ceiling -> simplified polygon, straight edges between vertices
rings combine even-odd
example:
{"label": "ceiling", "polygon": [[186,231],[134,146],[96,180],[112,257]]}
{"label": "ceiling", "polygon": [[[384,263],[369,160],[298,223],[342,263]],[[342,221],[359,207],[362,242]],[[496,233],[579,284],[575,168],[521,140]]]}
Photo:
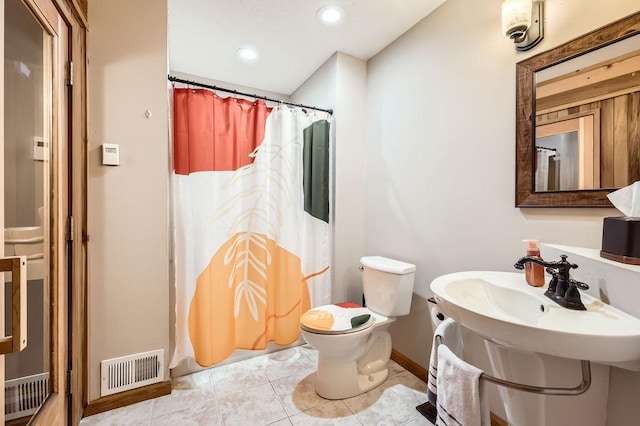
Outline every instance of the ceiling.
{"label": "ceiling", "polygon": [[[401,35],[446,0],[168,0],[168,29],[170,68],[172,72],[179,72],[288,95],[294,91],[328,59],[337,51],[365,60],[369,59]],[[316,20],[316,11],[327,4],[336,5],[345,10],[345,18],[337,25],[327,27]],[[242,62],[236,55],[237,50],[244,45],[251,45],[258,49],[259,59],[253,63]]]}

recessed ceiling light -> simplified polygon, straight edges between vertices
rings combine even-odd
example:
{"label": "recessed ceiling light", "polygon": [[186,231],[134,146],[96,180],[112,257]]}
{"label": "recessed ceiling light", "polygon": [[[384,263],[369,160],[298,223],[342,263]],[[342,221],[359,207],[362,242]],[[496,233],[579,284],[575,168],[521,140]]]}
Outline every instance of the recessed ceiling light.
{"label": "recessed ceiling light", "polygon": [[256,62],[259,56],[256,49],[252,47],[242,47],[237,50],[237,54],[239,58],[245,62]]}
{"label": "recessed ceiling light", "polygon": [[342,8],[337,6],[329,5],[323,7],[319,9],[316,15],[317,19],[322,23],[326,25],[336,25],[341,22],[344,16],[344,12]]}

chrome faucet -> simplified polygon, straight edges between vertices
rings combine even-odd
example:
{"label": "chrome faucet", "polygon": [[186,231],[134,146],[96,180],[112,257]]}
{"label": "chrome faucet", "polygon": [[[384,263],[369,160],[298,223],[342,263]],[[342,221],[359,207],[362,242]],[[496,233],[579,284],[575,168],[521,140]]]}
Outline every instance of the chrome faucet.
{"label": "chrome faucet", "polygon": [[570,270],[578,267],[578,265],[567,261],[567,256],[563,254],[560,262],[547,262],[536,257],[522,257],[514,265],[515,269],[523,270],[527,262],[533,262],[546,268],[546,272],[552,275],[548,288],[545,292],[545,296],[549,297],[553,301],[566,308],[576,310],[587,310],[581,300],[578,288],[585,290],[590,287],[586,284],[570,278]]}

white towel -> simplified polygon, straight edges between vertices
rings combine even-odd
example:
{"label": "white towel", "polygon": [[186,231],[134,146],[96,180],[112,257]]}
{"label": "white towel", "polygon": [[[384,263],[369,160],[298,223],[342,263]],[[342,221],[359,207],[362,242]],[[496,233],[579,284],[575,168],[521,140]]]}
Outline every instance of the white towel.
{"label": "white towel", "polygon": [[480,377],[483,371],[465,362],[459,358],[445,345],[439,345],[438,350],[438,374],[437,379],[438,389],[436,426],[486,426],[490,425],[489,411],[485,399],[481,393],[481,387]]}
{"label": "white towel", "polygon": [[438,357],[438,353],[437,349],[439,344],[436,338],[439,335],[443,341],[456,356],[462,357],[463,347],[461,332],[461,326],[452,319],[448,317],[435,329],[430,359],[428,375],[428,400],[433,406],[437,406],[437,396],[438,392],[437,387]]}

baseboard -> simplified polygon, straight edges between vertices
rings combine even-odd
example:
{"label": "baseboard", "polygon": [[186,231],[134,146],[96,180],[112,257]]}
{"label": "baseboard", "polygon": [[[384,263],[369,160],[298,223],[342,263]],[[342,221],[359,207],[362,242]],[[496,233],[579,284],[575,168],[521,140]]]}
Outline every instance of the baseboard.
{"label": "baseboard", "polygon": [[135,389],[130,390],[111,395],[89,402],[84,411],[84,417],[93,415],[140,402],[170,394],[172,389],[171,381],[165,381],[163,382],[154,384]]}
{"label": "baseboard", "polygon": [[11,420],[5,422],[5,426],[26,426],[29,422],[31,420],[32,416],[27,416],[22,418]]}
{"label": "baseboard", "polygon": [[[415,362],[395,350],[392,350],[391,359],[411,373],[418,378],[424,382],[426,382],[427,378],[427,370]],[[507,422],[491,412],[490,414],[491,426],[510,426]]]}
{"label": "baseboard", "polygon": [[493,413],[491,411],[490,416],[490,425],[493,426],[509,426],[509,423],[499,417]]}
{"label": "baseboard", "polygon": [[392,360],[404,368],[418,378],[424,382],[426,382],[427,378],[427,370],[412,360],[408,358],[402,354],[393,349],[391,356],[391,360]]}

